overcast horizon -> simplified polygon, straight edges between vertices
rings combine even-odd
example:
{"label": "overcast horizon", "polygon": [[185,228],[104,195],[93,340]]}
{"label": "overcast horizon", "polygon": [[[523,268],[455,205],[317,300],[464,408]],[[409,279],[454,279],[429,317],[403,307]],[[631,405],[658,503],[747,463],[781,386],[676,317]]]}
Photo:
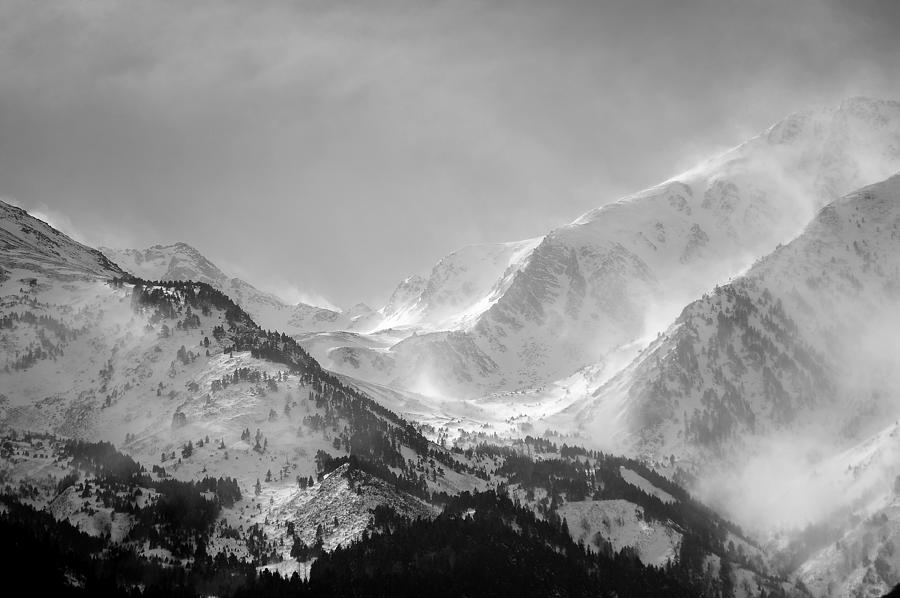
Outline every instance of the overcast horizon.
{"label": "overcast horizon", "polygon": [[589,210],[665,179],[756,134],[791,112],[857,95],[900,100],[900,3],[889,1],[737,1],[493,2],[327,2],[122,4],[115,2],[44,3],[10,0],[0,4],[0,194],[90,245],[139,248],[184,240],[225,271],[290,300],[347,307],[361,300],[379,308],[399,281],[412,274],[426,274],[439,258],[467,244],[517,240],[542,235]]}

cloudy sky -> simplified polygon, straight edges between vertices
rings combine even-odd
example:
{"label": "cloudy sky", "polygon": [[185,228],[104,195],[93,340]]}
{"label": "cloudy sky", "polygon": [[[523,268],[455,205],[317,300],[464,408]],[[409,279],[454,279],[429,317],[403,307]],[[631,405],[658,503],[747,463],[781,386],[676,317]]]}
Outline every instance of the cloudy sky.
{"label": "cloudy sky", "polygon": [[427,272],[441,256],[465,244],[535,237],[619,196],[665,179],[702,157],[738,143],[789,112],[855,95],[900,98],[900,2],[889,0],[634,0],[514,2],[502,0],[405,1],[127,2],[0,0],[0,195],[40,213],[83,241],[96,245],[143,247],[157,243],[188,241],[229,272],[294,299],[311,299],[346,306],[363,299],[377,307],[405,275]]}

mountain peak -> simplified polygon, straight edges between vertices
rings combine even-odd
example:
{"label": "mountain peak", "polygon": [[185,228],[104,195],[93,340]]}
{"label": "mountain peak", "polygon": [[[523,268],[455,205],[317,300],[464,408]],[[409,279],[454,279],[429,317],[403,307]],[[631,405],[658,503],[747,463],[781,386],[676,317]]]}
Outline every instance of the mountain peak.
{"label": "mountain peak", "polygon": [[[775,144],[791,143],[801,140],[829,140],[833,143],[846,143],[861,133],[860,127],[870,127],[876,130],[894,123],[895,128],[900,120],[900,102],[888,100],[858,96],[846,98],[837,105],[806,109],[789,115],[771,126],[762,136],[769,142]],[[847,122],[852,118],[859,121],[851,125]]]}
{"label": "mountain peak", "polygon": [[0,200],[0,246],[3,250],[0,259],[0,270],[15,270],[22,269],[41,272],[58,277],[84,276],[115,277],[125,276],[125,272],[100,252],[84,245],[55,229],[47,223],[32,216],[25,210]]}
{"label": "mountain peak", "polygon": [[889,99],[875,98],[864,96],[851,96],[842,101],[838,110],[842,111],[858,113],[881,113],[893,111],[895,113],[900,112],[900,101]]}

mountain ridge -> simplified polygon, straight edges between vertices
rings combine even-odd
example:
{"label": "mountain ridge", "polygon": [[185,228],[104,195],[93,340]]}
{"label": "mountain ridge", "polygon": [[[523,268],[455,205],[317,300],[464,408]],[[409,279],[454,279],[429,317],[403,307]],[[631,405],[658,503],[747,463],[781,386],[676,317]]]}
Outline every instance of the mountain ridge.
{"label": "mountain ridge", "polygon": [[[900,166],[900,103],[854,97],[837,107],[792,114],[744,143],[662,183],[590,211],[541,238],[493,286],[501,292],[483,298],[487,308],[454,328],[437,331],[417,328],[416,353],[405,352],[402,342],[386,350],[352,346],[331,352],[332,366],[342,373],[416,391],[431,388],[439,396],[473,397],[543,386],[591,364],[616,364],[629,354],[632,343],[664,328],[689,301],[749,267],[755,259],[795,236],[820,207],[846,193],[889,176]],[[410,279],[420,288],[422,279]]]}
{"label": "mountain ridge", "polygon": [[50,272],[58,276],[123,276],[124,271],[100,252],[75,241],[52,227],[47,223],[32,216],[23,209],[0,200],[0,241],[4,254],[4,266],[11,271],[15,269],[28,269],[44,272]]}

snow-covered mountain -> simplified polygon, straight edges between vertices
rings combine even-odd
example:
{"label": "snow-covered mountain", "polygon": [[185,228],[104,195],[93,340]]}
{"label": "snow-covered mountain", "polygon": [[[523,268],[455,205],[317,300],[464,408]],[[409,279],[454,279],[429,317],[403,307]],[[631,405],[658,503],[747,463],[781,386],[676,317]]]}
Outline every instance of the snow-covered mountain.
{"label": "snow-covered mountain", "polygon": [[[755,259],[795,236],[818,209],[844,194],[892,175],[900,166],[900,103],[855,98],[835,108],[811,110],[789,116],[760,135],[661,184],[591,211],[539,240],[496,246],[496,253],[473,249],[444,258],[427,283],[415,278],[403,282],[388,311],[397,323],[425,321],[437,327],[418,326],[416,335],[386,350],[355,347],[335,348],[329,355],[337,370],[376,382],[449,396],[475,396],[493,391],[533,387],[564,377],[589,364],[618,363],[637,340],[662,330],[686,303],[749,267]],[[477,251],[477,263],[491,267],[461,269],[478,273],[471,280],[456,277],[458,261]]]}
{"label": "snow-covered mountain", "polygon": [[102,252],[113,261],[132,274],[146,280],[204,282],[225,293],[250,314],[264,328],[295,334],[317,331],[329,331],[355,327],[369,317],[372,310],[362,304],[354,307],[346,313],[303,303],[292,305],[273,294],[258,289],[242,279],[229,276],[196,249],[186,243],[181,242],[170,245],[157,245],[144,249],[121,249],[101,248]]}
{"label": "snow-covered mountain", "polygon": [[531,239],[518,242],[470,245],[446,256],[435,265],[427,280],[417,276],[408,278],[401,282],[382,311],[383,319],[378,325],[382,328],[414,328],[418,330],[453,330],[462,328],[486,311],[505,291],[522,262],[541,240]]}
{"label": "snow-covered mountain", "polygon": [[[896,336],[900,323],[900,174],[839,199],[821,210],[800,236],[755,264],[747,273],[687,306],[672,326],[649,345],[634,362],[565,412],[596,445],[625,447],[658,461],[669,460],[705,479],[705,496],[747,520],[775,525],[779,518],[816,520],[841,505],[820,499],[818,509],[809,509],[809,496],[791,485],[796,474],[838,450],[863,441],[900,414],[900,363]],[[789,450],[797,470],[772,468],[773,462],[784,468],[784,450]],[[811,462],[797,452],[809,448]],[[767,477],[767,485],[759,487],[759,476]],[[792,500],[779,495],[787,487]]]}
{"label": "snow-covered mountain", "polygon": [[192,280],[205,283],[216,287],[227,286],[230,278],[196,249],[188,244],[180,242],[170,245],[155,245],[144,250],[130,249],[119,250],[103,247],[99,248],[106,256],[120,264],[134,275],[146,280]]}

